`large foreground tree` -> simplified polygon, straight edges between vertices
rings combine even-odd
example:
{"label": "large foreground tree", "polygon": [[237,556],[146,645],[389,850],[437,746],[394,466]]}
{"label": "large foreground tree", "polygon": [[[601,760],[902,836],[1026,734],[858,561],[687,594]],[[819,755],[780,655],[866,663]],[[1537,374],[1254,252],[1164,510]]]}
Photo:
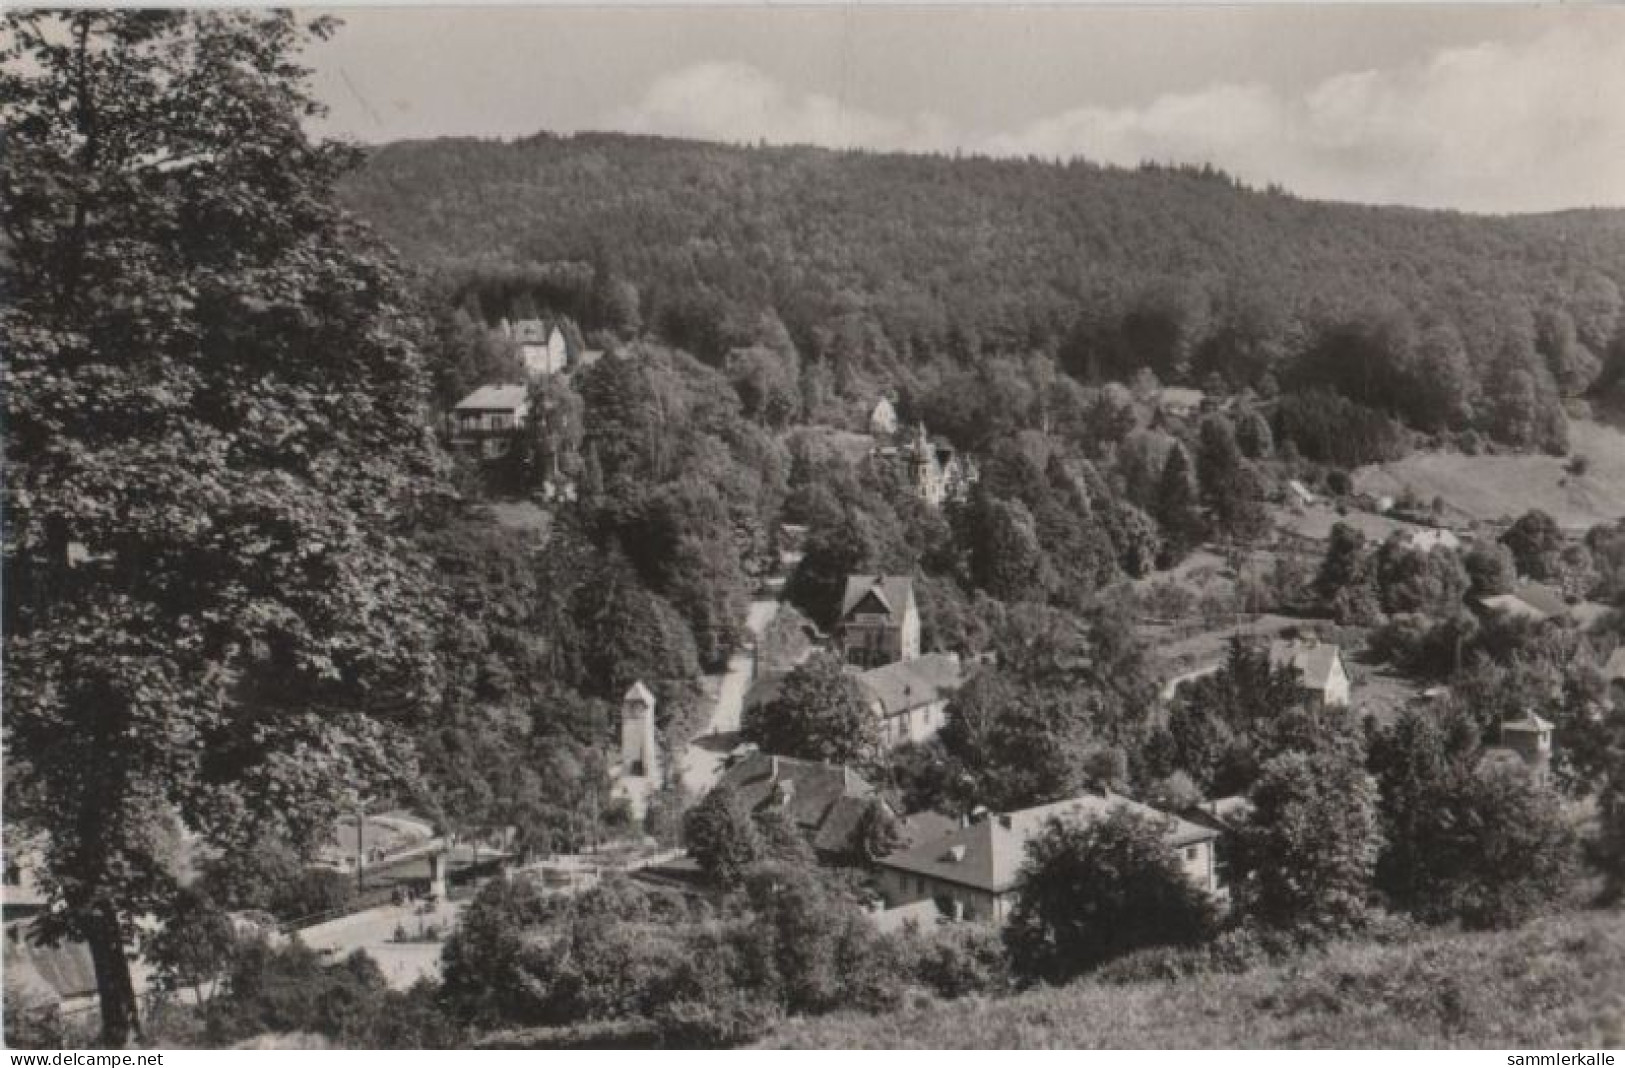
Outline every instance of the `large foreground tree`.
{"label": "large foreground tree", "polygon": [[229,853],[268,833],[307,843],[329,826],[335,807],[400,773],[410,758],[391,720],[413,713],[435,687],[423,578],[400,534],[437,491],[440,468],[421,415],[426,382],[414,340],[419,328],[392,267],[335,206],[334,185],[354,154],[307,140],[301,123],[316,112],[295,54],[329,22],[302,23],[286,12],[79,11],[9,13],[0,45],[0,110],[9,140],[0,162],[7,525],[5,541],[6,813],[9,826],[38,836],[50,899],[40,933],[85,940],[94,961],[106,1043],[120,1046],[140,1031],[126,952],[139,918],[164,912],[176,889],[172,825]]}

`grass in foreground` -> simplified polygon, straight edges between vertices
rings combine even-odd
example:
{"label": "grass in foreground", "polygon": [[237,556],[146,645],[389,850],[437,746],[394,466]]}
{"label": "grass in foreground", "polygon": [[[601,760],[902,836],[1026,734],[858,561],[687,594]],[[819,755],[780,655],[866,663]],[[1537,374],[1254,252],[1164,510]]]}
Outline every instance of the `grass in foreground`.
{"label": "grass in foreground", "polygon": [[1345,944],[1289,962],[1238,975],[1215,975],[1113,987],[1089,980],[1005,999],[940,1002],[881,1016],[846,1015],[792,1020],[761,1044],[781,1048],[1603,1048],[1625,1046],[1625,912],[1591,911],[1554,916],[1512,932],[1431,935],[1403,945]]}

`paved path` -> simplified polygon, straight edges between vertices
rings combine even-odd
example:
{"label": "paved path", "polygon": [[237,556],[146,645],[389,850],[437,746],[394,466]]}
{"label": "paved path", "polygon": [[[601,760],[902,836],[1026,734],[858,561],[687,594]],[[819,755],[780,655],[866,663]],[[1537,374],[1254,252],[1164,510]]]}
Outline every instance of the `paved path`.
{"label": "paved path", "polygon": [[377,962],[391,988],[405,990],[421,977],[438,975],[441,943],[400,943],[393,940],[397,925],[415,936],[423,925],[435,924],[444,935],[453,927],[465,903],[441,901],[431,913],[420,914],[415,905],[387,905],[352,914],[298,931],[296,937],[312,949],[331,952],[339,960],[358,949],[364,950]]}
{"label": "paved path", "polygon": [[[725,674],[713,677],[717,695],[707,730],[689,745],[683,759],[684,782],[690,798],[698,798],[708,791],[720,776],[727,753],[737,744],[744,698],[751,683],[752,654],[747,649],[734,652]],[[746,625],[754,641],[760,638],[776,614],[779,602],[771,599],[752,600],[747,614]]]}

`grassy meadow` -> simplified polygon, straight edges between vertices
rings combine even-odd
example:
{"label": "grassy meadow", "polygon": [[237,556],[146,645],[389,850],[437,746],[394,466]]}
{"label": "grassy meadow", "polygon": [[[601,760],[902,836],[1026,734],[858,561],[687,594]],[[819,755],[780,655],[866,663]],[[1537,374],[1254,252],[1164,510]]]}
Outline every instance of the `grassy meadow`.
{"label": "grassy meadow", "polygon": [[792,1020],[760,1044],[777,1048],[1615,1048],[1625,1045],[1625,911],[1581,911],[1549,917],[1512,932],[1436,933],[1394,944],[1346,943],[1284,963],[1241,973],[1114,985],[1091,979],[1008,998],[923,1003],[892,1014]]}

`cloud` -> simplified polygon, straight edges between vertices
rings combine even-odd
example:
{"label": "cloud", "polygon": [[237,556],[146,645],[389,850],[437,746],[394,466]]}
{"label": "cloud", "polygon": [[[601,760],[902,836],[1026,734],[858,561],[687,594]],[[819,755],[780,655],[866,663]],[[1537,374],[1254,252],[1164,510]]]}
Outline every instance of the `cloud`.
{"label": "cloud", "polygon": [[1625,40],[1560,30],[1515,46],[1496,43],[1443,50],[1415,67],[1340,74],[1326,79],[1298,97],[1258,84],[1219,84],[1195,93],[1165,95],[1141,107],[1117,109],[1086,107],[1038,120],[1010,134],[987,139],[988,150],[1003,154],[1078,155],[1127,166],[1142,160],[1213,163],[1253,182],[1277,181],[1304,196],[1510,212],[1625,202]]}
{"label": "cloud", "polygon": [[1167,94],[1135,106],[1111,108],[1086,105],[1031,121],[1014,130],[990,133],[957,128],[942,116],[925,113],[899,117],[847,107],[827,94],[794,94],[759,69],[742,63],[705,63],[656,80],[639,103],[606,118],[613,128],[711,139],[911,150],[963,149],[997,155],[1077,156],[1130,167],[1144,160],[1214,164],[1254,184],[1277,182],[1302,196],[1487,211],[1532,211],[1599,204],[1625,205],[1625,39],[1609,25],[1582,32],[1569,26],[1515,44],[1491,43],[1446,49],[1410,66],[1336,74],[1298,93],[1247,80],[1215,84],[1194,92]]}
{"label": "cloud", "polygon": [[821,93],[794,95],[757,67],[737,62],[712,62],[690,66],[656,80],[637,104],[610,114],[605,125],[631,133],[650,133],[737,142],[764,139],[777,144],[816,144],[834,147],[923,150],[947,146],[952,140],[945,120],[925,113],[902,121],[852,107],[835,98]]}

